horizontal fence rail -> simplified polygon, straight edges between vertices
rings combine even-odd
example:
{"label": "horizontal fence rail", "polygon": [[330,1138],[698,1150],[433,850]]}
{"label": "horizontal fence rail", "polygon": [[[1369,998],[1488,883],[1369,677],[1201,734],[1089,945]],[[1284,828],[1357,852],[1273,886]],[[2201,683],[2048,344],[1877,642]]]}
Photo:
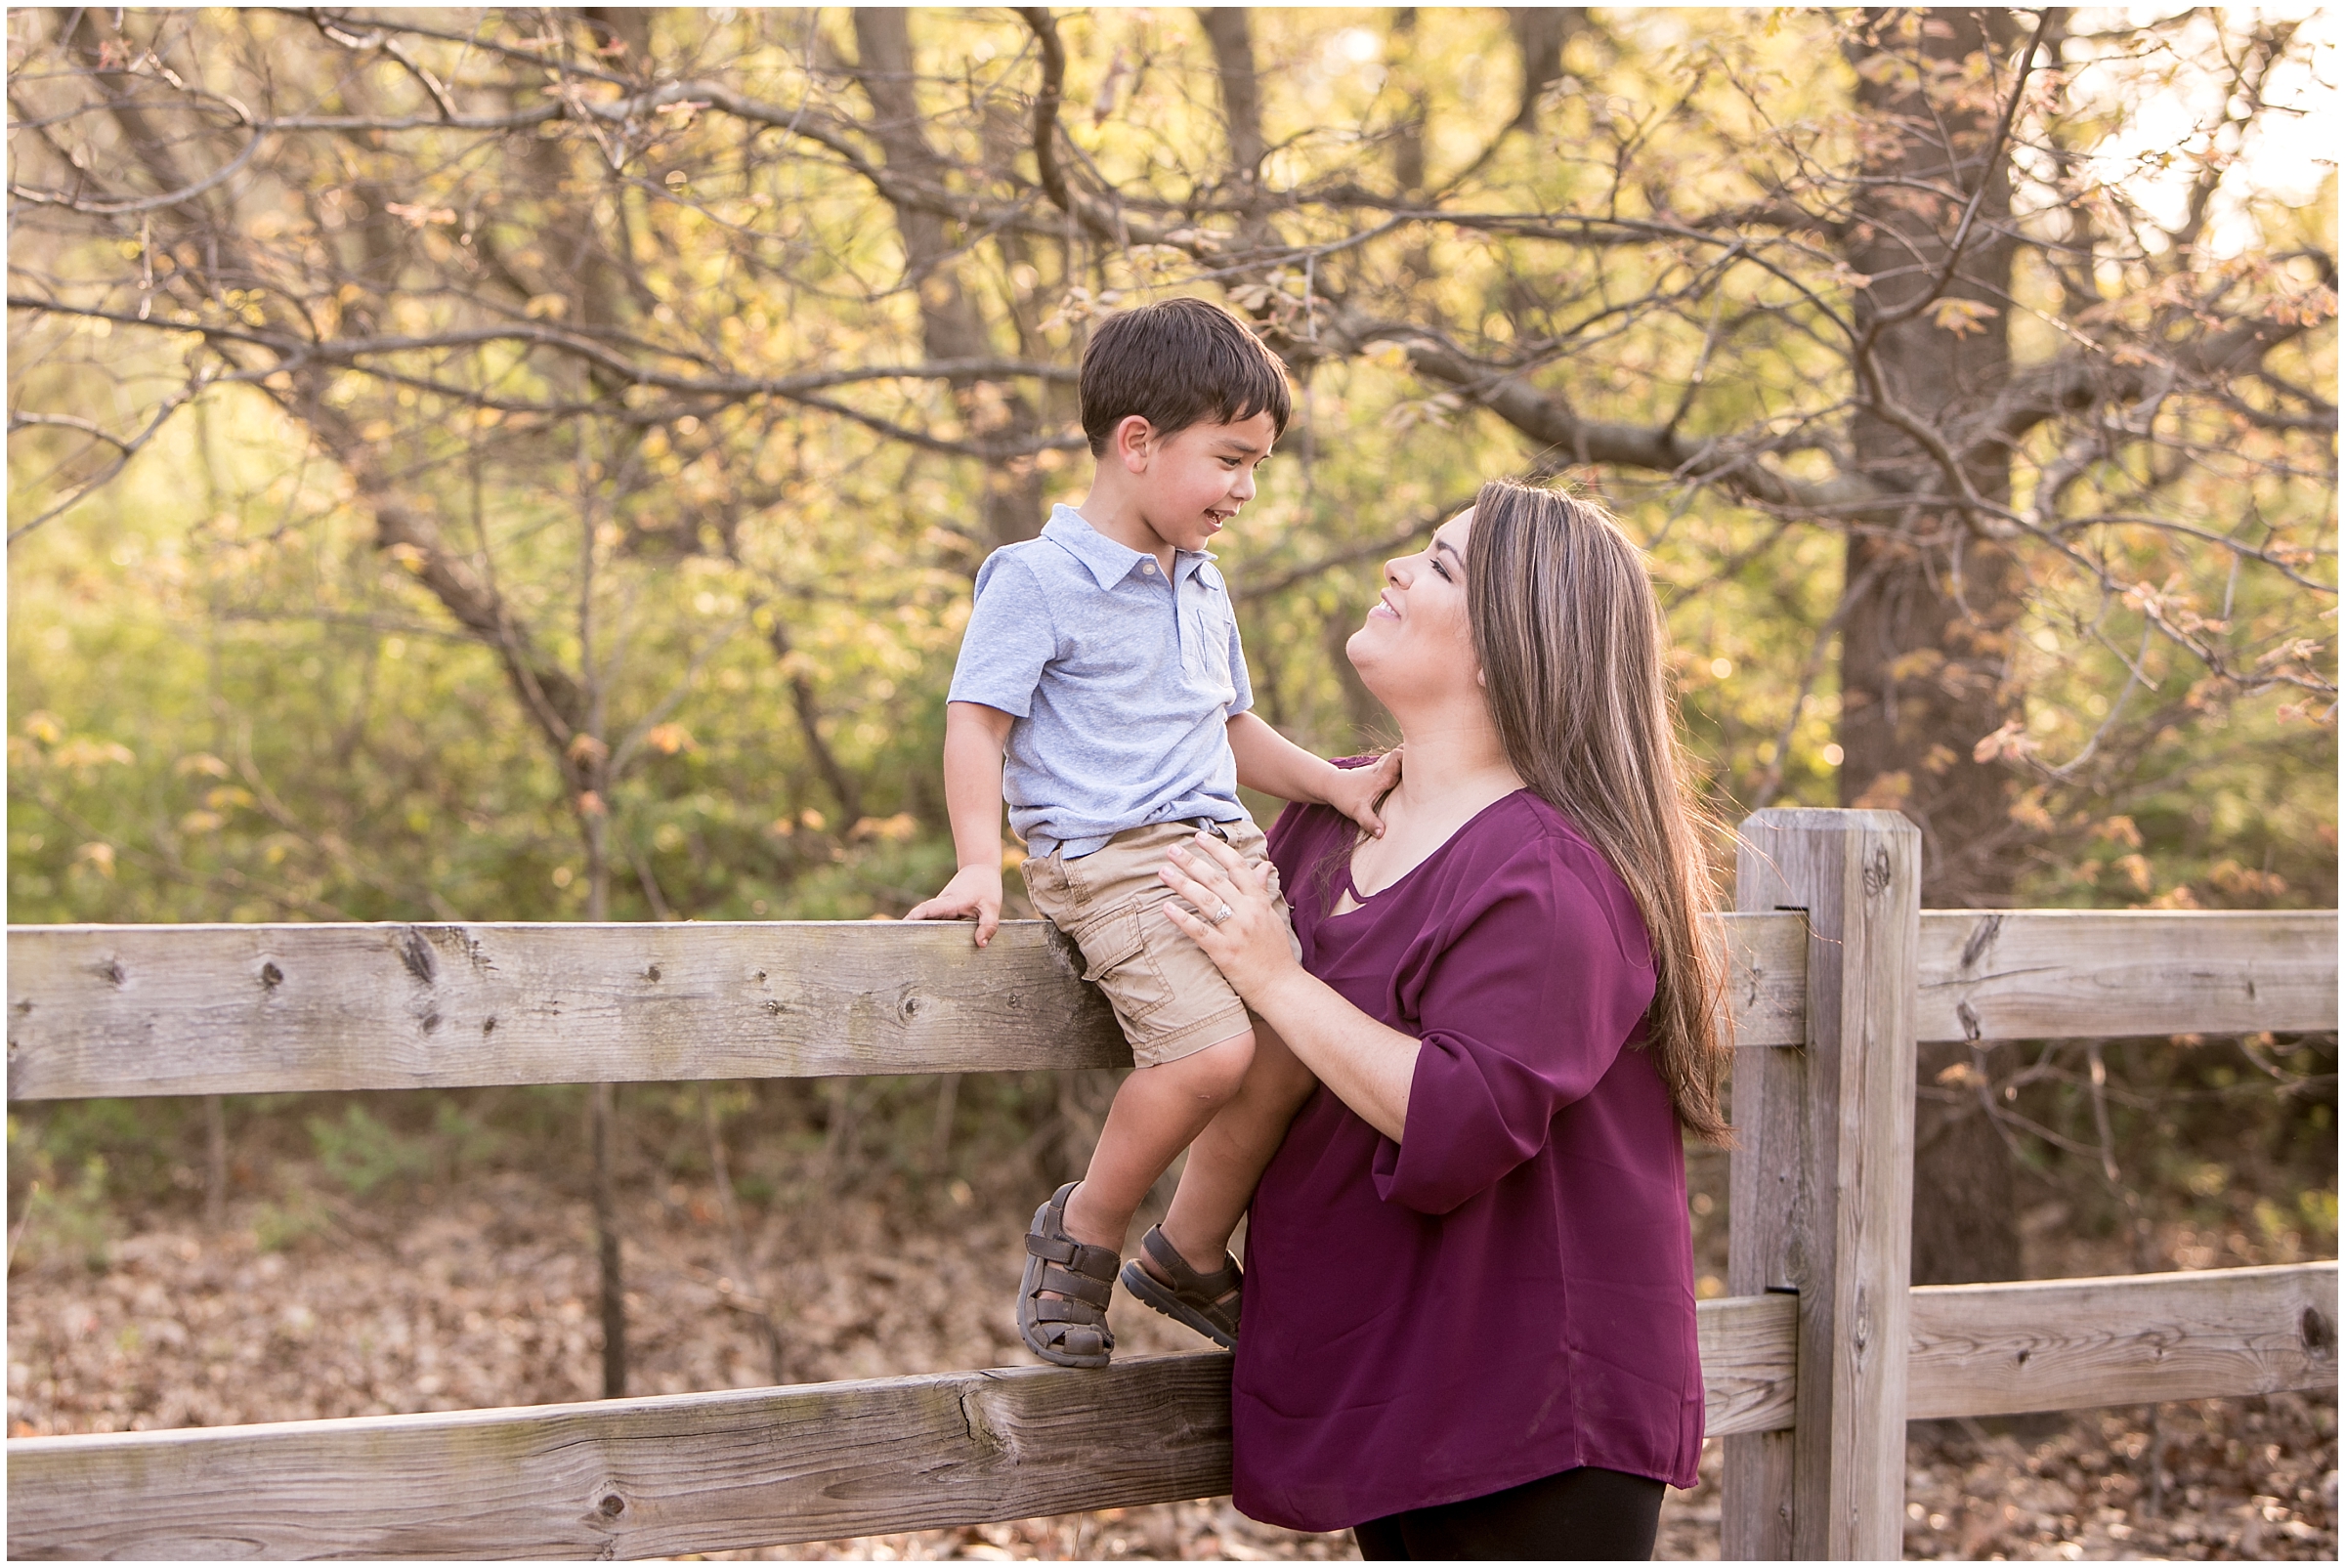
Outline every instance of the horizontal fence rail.
{"label": "horizontal fence rail", "polygon": [[1921,914],[1917,1032],[1920,1041],[2018,1039],[2336,1030],[2338,1022],[2338,917],[2336,912],[2034,911],[1924,911]]}
{"label": "horizontal fence rail", "polygon": [[[987,951],[972,948],[965,926],[867,922],[377,925],[14,926],[8,936],[10,1099],[1113,1067],[1130,1060],[1105,1002],[1083,983],[1074,948],[1044,922],[1006,922]],[[2022,1038],[2336,1027],[2336,913],[2277,914],[1933,911],[1921,916],[1920,1039]],[[1806,949],[1801,916],[1791,913],[1712,916],[1727,961],[1727,1007],[1743,1046],[1798,1045],[1805,1038]]]}
{"label": "horizontal fence rail", "polygon": [[[1132,1359],[1095,1373],[1035,1368],[554,1406],[9,1442],[9,1549],[16,1556],[607,1556],[635,1558],[983,1522],[1215,1495],[1229,1489],[1227,1356]],[[2080,1281],[1918,1288],[1912,1293],[1909,1379],[1914,1418],[2336,1386],[2336,1263],[2330,1263]],[[1796,1298],[1779,1294],[1701,1303],[1699,1325],[1712,1437],[1791,1426]]]}
{"label": "horizontal fence rail", "polygon": [[[1230,1488],[1228,1355],[1134,1358],[1096,1372],[1029,1368],[516,1409],[274,1423],[241,1427],[15,1440],[8,1444],[8,1544],[11,1556],[115,1557],[649,1557],[994,1521],[1225,1494]],[[1788,1296],[1702,1303],[1698,1318],[1714,1427],[1750,1431],[1790,1421],[1794,1303]]]}
{"label": "horizontal fence rail", "polygon": [[[329,924],[11,927],[8,936],[8,1095],[15,1099],[1128,1067],[1130,1053],[1073,945],[1045,921],[1005,921],[986,951],[973,948],[967,925],[865,921],[628,924]],[[1745,1045],[1795,1045],[1804,1028],[1805,944],[1799,915],[1718,916],[1728,967],[1727,1007]]]}
{"label": "horizontal fence rail", "polygon": [[2009,1414],[2337,1387],[2338,1263],[2322,1263],[1912,1289],[1907,1415],[1911,1419]]}

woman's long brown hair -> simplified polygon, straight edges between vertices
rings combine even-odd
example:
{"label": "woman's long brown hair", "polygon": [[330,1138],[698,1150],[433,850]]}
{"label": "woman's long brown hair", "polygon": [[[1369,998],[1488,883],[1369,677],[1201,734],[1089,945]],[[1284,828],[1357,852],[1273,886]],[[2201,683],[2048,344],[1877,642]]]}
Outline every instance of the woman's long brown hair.
{"label": "woman's long brown hair", "polygon": [[1657,984],[1644,1034],[1683,1125],[1705,1142],[1730,1144],[1731,1131],[1719,1107],[1718,1085],[1732,1055],[1718,1004],[1723,987],[1718,961],[1698,923],[1716,896],[1696,829],[1706,813],[1688,788],[1681,756],[1675,701],[1664,674],[1667,635],[1641,550],[1600,507],[1555,490],[1504,480],[1484,484],[1475,500],[1466,565],[1471,633],[1493,718],[1513,769],[1599,849],[1629,887],[1648,929]]}

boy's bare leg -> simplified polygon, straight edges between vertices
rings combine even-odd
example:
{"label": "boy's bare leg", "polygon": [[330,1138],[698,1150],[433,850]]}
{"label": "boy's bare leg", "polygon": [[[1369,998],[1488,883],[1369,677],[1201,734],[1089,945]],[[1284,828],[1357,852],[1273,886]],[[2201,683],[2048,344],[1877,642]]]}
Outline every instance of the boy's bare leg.
{"label": "boy's bare leg", "polygon": [[1065,1228],[1078,1241],[1122,1250],[1132,1215],[1154,1182],[1237,1095],[1255,1051],[1255,1033],[1250,1030],[1174,1061],[1135,1070],[1119,1088],[1085,1176],[1065,1206]]}
{"label": "boy's bare leg", "polygon": [[[1161,1230],[1191,1267],[1209,1273],[1220,1268],[1231,1236],[1248,1207],[1261,1174],[1283,1141],[1287,1127],[1315,1088],[1317,1081],[1267,1025],[1256,1024],[1253,1062],[1239,1090],[1197,1137]],[[1140,1265],[1158,1274],[1144,1254]]]}

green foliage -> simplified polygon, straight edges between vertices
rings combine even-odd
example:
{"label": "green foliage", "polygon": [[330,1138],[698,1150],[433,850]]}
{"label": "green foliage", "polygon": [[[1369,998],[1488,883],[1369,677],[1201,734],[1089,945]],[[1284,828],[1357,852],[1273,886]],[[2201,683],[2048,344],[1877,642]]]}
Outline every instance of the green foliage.
{"label": "green foliage", "polygon": [[297,1188],[261,1205],[252,1221],[256,1245],[264,1252],[293,1251],[309,1241],[324,1233],[332,1223],[332,1215],[315,1194]]}
{"label": "green foliage", "polygon": [[79,1119],[51,1137],[49,1127],[26,1123],[12,1113],[8,1120],[9,1183],[11,1237],[9,1267],[30,1266],[46,1259],[72,1259],[94,1269],[106,1267],[119,1228],[107,1148],[119,1146],[118,1127],[107,1126],[103,1119]]}
{"label": "green foliage", "polygon": [[339,1120],[315,1115],[305,1120],[323,1173],[353,1194],[362,1198],[389,1181],[419,1178],[430,1171],[435,1161],[426,1141],[397,1134],[359,1104],[349,1104]]}

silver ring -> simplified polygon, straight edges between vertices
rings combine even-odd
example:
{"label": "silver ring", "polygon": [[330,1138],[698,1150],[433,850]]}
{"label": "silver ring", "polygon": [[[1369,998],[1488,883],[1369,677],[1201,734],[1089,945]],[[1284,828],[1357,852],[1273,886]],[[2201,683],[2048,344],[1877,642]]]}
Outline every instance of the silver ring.
{"label": "silver ring", "polygon": [[1209,918],[1209,922],[1216,927],[1233,916],[1236,911],[1224,902]]}

